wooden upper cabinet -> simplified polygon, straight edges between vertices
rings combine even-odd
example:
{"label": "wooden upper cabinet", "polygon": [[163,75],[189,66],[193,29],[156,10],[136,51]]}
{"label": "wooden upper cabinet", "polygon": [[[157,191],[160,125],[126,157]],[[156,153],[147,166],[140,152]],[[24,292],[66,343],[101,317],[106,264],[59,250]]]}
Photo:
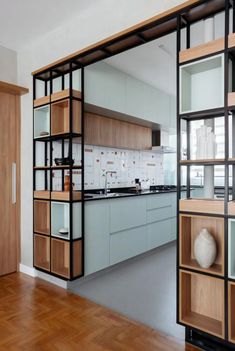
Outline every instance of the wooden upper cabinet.
{"label": "wooden upper cabinet", "polygon": [[97,114],[87,112],[85,115],[85,144],[114,147],[132,149],[152,149],[152,131],[150,128],[124,121],[102,116]]}

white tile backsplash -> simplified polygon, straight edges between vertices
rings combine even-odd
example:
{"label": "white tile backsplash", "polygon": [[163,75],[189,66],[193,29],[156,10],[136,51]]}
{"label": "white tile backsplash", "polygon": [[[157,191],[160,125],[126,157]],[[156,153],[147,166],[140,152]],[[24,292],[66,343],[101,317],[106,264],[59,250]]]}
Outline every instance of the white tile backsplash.
{"label": "white tile backsplash", "polygon": [[[142,186],[142,188],[149,188],[150,185],[159,184],[164,184],[163,155],[155,153],[151,151],[141,151],[129,150],[95,146],[89,145],[85,145],[85,189],[93,189],[104,188],[106,171],[113,171],[117,173],[110,175],[108,173],[108,187],[130,187],[135,185],[135,178],[139,178]],[[81,144],[77,143],[73,143],[73,157],[76,165],[81,165]],[[61,171],[53,171],[53,190],[60,190],[62,185],[61,182]],[[81,188],[81,170],[73,170],[73,178],[74,188],[77,190]],[[36,165],[38,166],[43,165],[43,160],[40,155],[44,154],[43,149],[43,143],[38,143],[36,150]],[[61,157],[61,142],[53,142],[53,165],[55,157]],[[37,187],[41,189],[44,185],[43,171],[37,179]],[[68,153],[68,144],[66,141],[65,146],[65,157]],[[65,171],[65,174],[69,174],[69,171]]]}
{"label": "white tile backsplash", "polygon": [[164,184],[163,155],[154,153],[150,151],[137,151],[95,146],[87,145],[85,147],[85,189],[91,189],[104,188],[105,184],[105,177],[106,171],[113,171],[117,173],[113,174],[108,174],[108,186],[109,188],[134,186],[135,182],[135,178],[139,178],[143,188],[147,188],[153,184]]}

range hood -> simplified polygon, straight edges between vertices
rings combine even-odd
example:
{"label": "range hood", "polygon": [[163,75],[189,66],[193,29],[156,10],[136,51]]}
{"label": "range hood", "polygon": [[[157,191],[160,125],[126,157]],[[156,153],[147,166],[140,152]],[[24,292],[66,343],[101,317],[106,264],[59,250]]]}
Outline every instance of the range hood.
{"label": "range hood", "polygon": [[152,131],[152,151],[156,152],[157,153],[162,153],[167,154],[172,153],[176,153],[176,148],[171,146],[170,145],[170,136],[168,131],[162,130]]}

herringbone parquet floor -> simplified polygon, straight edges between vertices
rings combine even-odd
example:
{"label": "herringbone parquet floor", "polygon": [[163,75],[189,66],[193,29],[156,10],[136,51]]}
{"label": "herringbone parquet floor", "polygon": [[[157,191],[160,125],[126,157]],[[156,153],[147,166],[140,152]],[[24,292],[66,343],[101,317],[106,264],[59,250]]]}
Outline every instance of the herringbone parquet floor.
{"label": "herringbone parquet floor", "polygon": [[72,294],[60,288],[54,286],[39,279],[35,279],[20,273],[0,277],[0,351],[11,351],[58,351],[179,351],[194,351],[191,347],[176,343],[176,341],[142,325],[128,319],[85,299]]}

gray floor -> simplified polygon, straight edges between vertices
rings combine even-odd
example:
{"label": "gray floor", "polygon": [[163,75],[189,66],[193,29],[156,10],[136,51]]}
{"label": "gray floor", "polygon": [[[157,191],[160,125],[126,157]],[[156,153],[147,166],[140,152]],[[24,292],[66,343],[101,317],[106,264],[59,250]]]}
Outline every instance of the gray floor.
{"label": "gray floor", "polygon": [[176,324],[176,261],[175,257],[176,253],[176,248],[175,244],[170,244],[137,259],[131,260],[124,264],[91,279],[74,284],[69,289],[78,294],[121,313],[137,321],[139,321],[153,328],[180,339],[184,339],[184,328]]}

